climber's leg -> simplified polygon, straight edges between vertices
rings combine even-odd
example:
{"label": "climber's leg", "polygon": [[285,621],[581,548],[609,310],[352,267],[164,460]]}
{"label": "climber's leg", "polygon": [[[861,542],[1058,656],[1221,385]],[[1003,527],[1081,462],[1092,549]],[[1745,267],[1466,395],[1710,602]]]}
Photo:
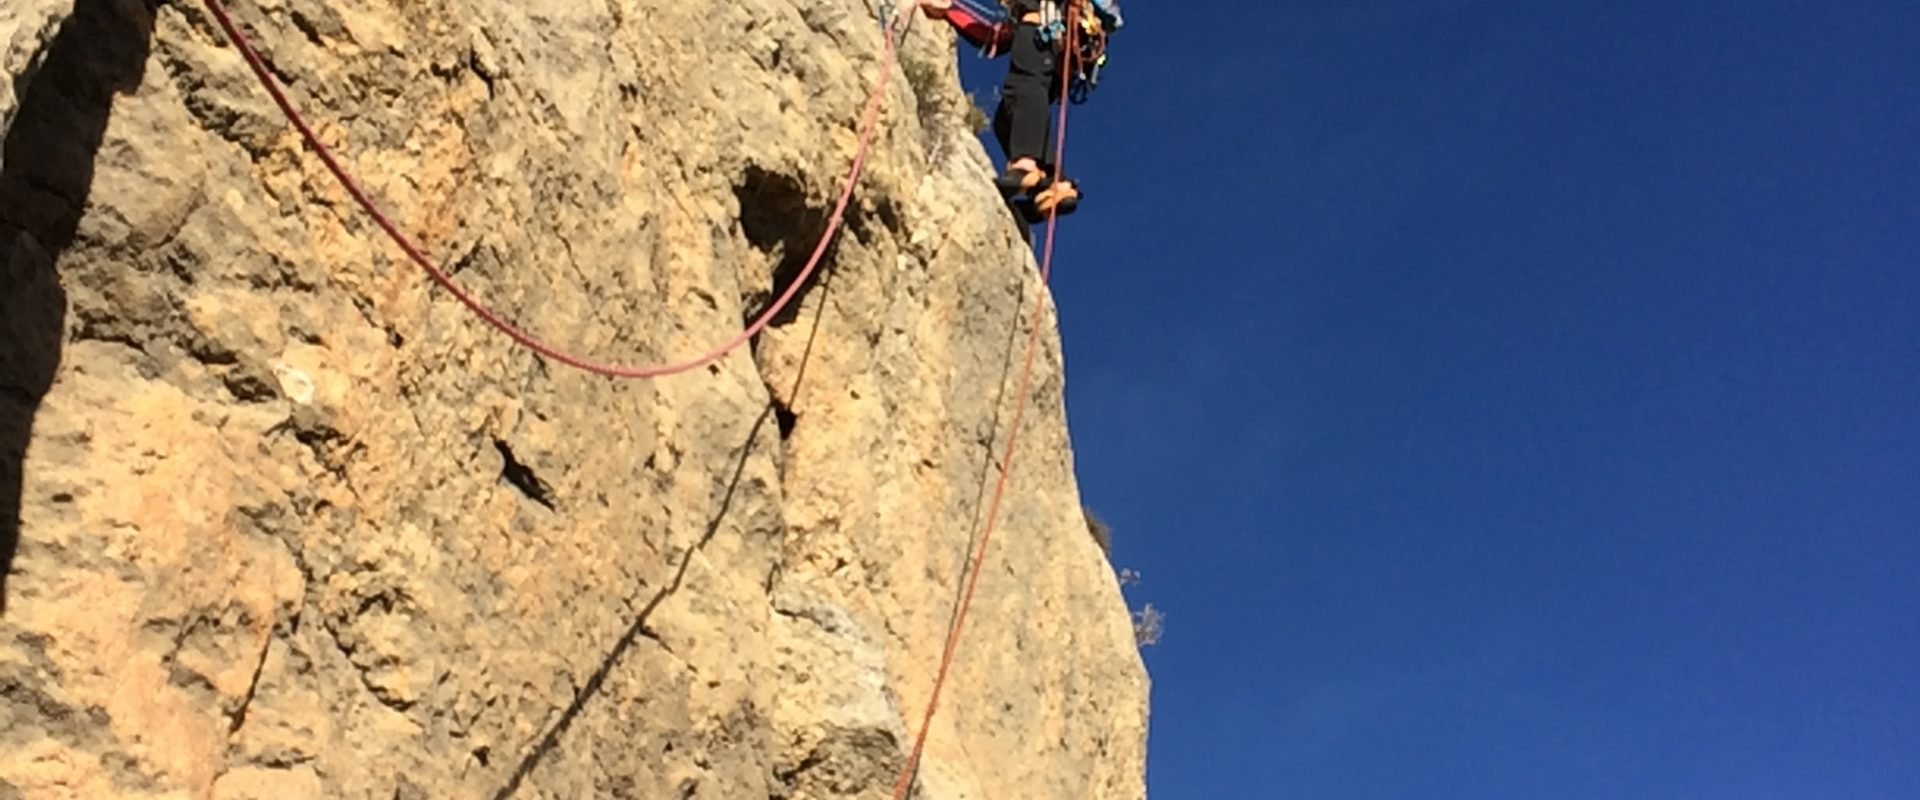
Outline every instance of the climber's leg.
{"label": "climber's leg", "polygon": [[1034,81],[1010,74],[995,119],[995,132],[1008,160],[1006,172],[996,183],[1004,193],[1010,195],[1027,193],[1043,183],[1048,112],[1043,86],[1023,86],[1022,83],[1044,83],[1044,78]]}
{"label": "climber's leg", "polygon": [[1055,90],[1051,87],[1056,59],[1051,48],[1041,42],[1036,26],[1022,24],[1015,32],[1010,49],[1010,66],[1002,88],[1002,94],[994,122],[996,136],[1008,160],[1008,172],[997,184],[1009,194],[1030,192],[1044,181],[1047,162],[1046,153],[1049,142],[1050,101]]}

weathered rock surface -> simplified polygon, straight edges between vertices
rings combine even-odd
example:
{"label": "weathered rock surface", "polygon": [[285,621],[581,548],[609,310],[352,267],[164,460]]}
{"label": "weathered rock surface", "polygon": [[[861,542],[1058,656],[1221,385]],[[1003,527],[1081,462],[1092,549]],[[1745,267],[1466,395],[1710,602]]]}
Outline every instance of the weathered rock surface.
{"label": "weathered rock surface", "polygon": [[[924,704],[1004,430],[1001,396],[1038,286],[1030,256],[986,180],[990,164],[964,128],[947,33],[920,23],[905,43],[876,150],[826,279],[807,290],[796,313],[711,369],[660,381],[608,381],[545,362],[483,327],[400,258],[300,145],[196,3],[147,0],[9,0],[0,10],[0,261],[0,798],[885,798]],[[234,10],[376,196],[472,289],[542,335],[603,359],[649,362],[693,353],[734,333],[813,244],[853,150],[858,113],[882,63],[874,11],[857,0],[510,2],[506,0],[258,0]],[[1082,521],[1065,425],[1059,353],[1051,313],[1006,513],[920,778],[924,799],[1142,798],[1147,685],[1117,583]]]}

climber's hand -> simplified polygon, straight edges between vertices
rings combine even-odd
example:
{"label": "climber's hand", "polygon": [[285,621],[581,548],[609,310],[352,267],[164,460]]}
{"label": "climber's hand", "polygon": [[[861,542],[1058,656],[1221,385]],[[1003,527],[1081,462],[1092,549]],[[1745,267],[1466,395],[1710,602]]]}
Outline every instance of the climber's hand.
{"label": "climber's hand", "polygon": [[932,19],[943,19],[952,6],[952,0],[918,0],[918,5],[925,16]]}

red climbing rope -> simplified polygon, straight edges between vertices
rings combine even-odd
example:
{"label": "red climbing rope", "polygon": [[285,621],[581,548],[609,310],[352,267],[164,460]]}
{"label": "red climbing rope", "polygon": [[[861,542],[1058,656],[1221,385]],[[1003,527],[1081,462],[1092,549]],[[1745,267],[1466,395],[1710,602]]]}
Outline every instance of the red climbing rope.
{"label": "red climbing rope", "polygon": [[[887,23],[881,75],[868,99],[853,162],[829,220],[809,260],[784,293],[740,334],[705,354],[680,363],[640,367],[603,364],[568,353],[515,326],[458,285],[445,270],[434,263],[367,194],[291,102],[263,58],[232,19],[222,0],[203,0],[210,14],[290,123],[359,206],[416,265],[480,319],[523,346],[550,359],[595,374],[619,378],[653,378],[689,371],[717,361],[764,330],[795,297],[818,267],[844,220],[854,189],[868,159],[881,108],[896,59],[895,22]],[[961,637],[1010,481],[1019,434],[1027,404],[1047,294],[1037,293],[1012,420],[982,534],[969,556],[964,589],[949,627],[938,669],[921,723],[895,788],[893,800],[906,800],[915,780],[944,686],[956,657]],[[1043,288],[1050,278],[1058,224],[1057,209],[1049,211],[1039,272]],[[1054,175],[1063,176],[1068,104],[1061,103],[1055,140]],[[1068,60],[1075,51],[1078,5],[1070,4],[1066,23]],[[1060,97],[1067,98],[1072,65],[1062,64]]]}
{"label": "red climbing rope", "polygon": [[[1031,380],[1047,295],[1044,289],[1050,278],[1058,221],[1057,206],[1048,213],[1040,270],[1042,289],[1036,296],[1016,398],[1016,403],[1001,461],[1001,467],[979,542],[971,551],[964,590],[950,624],[935,680],[911,751],[899,775],[892,800],[907,800],[918,773],[941,694],[957,654],[964,624],[974,597],[988,549],[1010,481],[1018,438],[1031,387]],[[1067,37],[1061,66],[1061,98],[1066,98],[1072,67],[1071,60],[1077,44],[1077,4],[1069,3],[1066,21]],[[1064,158],[1069,103],[1062,102],[1059,107],[1053,164],[1055,181],[1064,180]]]}
{"label": "red climbing rope", "polygon": [[853,162],[826,227],[806,264],[780,296],[754,321],[733,338],[698,357],[671,364],[640,366],[605,364],[574,355],[544,341],[514,325],[457,284],[446,271],[433,262],[368,195],[296,109],[258,51],[231,18],[222,0],[204,0],[207,9],[281,111],[350,196],[409,258],[477,317],[524,347],[550,359],[587,372],[614,378],[652,378],[682,373],[714,363],[758,335],[795,298],[819,266],[842,224],[857,182],[866,164],[896,57],[895,20],[887,20],[881,75],[867,101]]}

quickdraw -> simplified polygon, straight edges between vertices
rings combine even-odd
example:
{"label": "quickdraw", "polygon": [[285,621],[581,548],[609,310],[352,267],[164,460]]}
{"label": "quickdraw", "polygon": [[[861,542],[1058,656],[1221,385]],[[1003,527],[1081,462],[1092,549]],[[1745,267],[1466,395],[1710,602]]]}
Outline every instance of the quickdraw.
{"label": "quickdraw", "polygon": [[1072,71],[1068,94],[1070,101],[1075,104],[1085,104],[1098,85],[1101,73],[1108,63],[1107,43],[1110,31],[1099,14],[1083,12],[1077,15],[1080,31],[1073,39],[1076,52],[1069,54],[1068,68]]}
{"label": "quickdraw", "polygon": [[1108,63],[1107,37],[1104,31],[1098,29],[1096,20],[1096,28],[1089,30],[1084,26],[1077,43],[1077,53],[1072,55],[1069,65],[1073,71],[1068,94],[1070,101],[1075,104],[1085,104],[1098,85],[1101,73]]}

